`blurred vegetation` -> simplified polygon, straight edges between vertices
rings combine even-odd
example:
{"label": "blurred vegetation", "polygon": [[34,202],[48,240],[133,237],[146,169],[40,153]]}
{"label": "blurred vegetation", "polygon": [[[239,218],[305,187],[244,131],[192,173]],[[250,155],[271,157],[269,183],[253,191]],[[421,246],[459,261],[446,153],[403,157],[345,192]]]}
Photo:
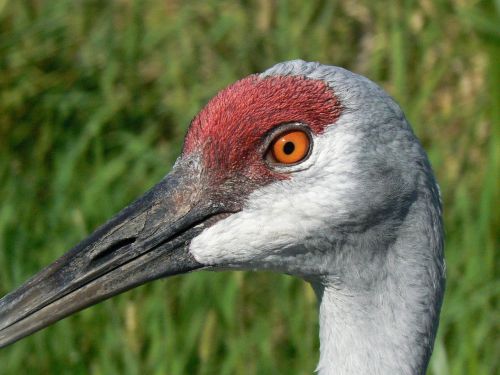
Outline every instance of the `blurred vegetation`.
{"label": "blurred vegetation", "polygon": [[[448,284],[437,343],[428,374],[495,374],[500,370],[498,244],[500,81],[500,2],[468,0],[338,1],[170,1],[0,0],[0,296],[61,254],[162,177],[174,161],[191,118],[220,89],[239,78],[261,71],[279,61],[298,58],[343,66],[377,81],[400,102],[431,158],[444,197],[447,238]],[[316,298],[307,284],[292,278],[273,274],[235,273],[200,273],[152,283],[88,309],[14,345],[0,351],[0,374],[312,374],[318,355]]]}

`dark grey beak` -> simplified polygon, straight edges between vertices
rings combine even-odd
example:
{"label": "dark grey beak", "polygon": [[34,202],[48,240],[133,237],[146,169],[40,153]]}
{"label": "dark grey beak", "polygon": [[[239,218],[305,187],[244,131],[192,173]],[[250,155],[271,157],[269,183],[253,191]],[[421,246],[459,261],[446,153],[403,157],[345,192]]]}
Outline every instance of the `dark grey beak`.
{"label": "dark grey beak", "polygon": [[33,277],[23,285],[0,300],[0,347],[6,346],[71,314],[112,296],[152,280],[191,271],[204,267],[188,253],[189,241],[202,231],[209,222],[214,222],[223,209],[213,204],[208,196],[203,193],[200,174],[192,163],[180,161],[170,174],[143,196],[126,208],[63,256]]}

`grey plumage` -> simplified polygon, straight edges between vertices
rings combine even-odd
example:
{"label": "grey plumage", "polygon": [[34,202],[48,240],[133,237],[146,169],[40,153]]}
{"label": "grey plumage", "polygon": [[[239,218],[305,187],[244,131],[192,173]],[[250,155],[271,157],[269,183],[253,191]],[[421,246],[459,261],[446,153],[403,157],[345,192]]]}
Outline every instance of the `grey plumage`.
{"label": "grey plumage", "polygon": [[398,105],[377,85],[365,78],[344,69],[296,60],[276,65],[262,75],[296,75],[326,81],[340,99],[346,113],[351,114],[357,120],[337,125],[333,130],[344,131],[354,135],[359,143],[353,150],[355,166],[346,172],[353,179],[359,182],[345,198],[349,211],[329,232],[317,233],[316,241],[322,240],[320,247],[328,250],[313,274],[305,276],[312,282],[320,301],[321,347],[322,353],[318,369],[320,373],[351,374],[424,374],[433,348],[445,283],[445,268],[443,252],[443,231],[439,190],[426,155]]}

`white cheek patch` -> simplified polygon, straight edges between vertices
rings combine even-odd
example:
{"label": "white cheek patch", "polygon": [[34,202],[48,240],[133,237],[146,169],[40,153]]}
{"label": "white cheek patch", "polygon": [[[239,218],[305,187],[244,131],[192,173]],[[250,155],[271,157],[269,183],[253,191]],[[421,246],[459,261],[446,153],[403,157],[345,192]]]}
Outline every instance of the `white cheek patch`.
{"label": "white cheek patch", "polygon": [[305,163],[311,163],[306,169],[292,173],[290,179],[273,183],[255,191],[250,195],[242,211],[232,215],[208,228],[192,240],[189,251],[199,263],[211,265],[237,264],[241,266],[250,265],[264,258],[279,259],[279,255],[285,256],[287,251],[320,231],[328,231],[348,213],[349,200],[356,186],[352,173],[354,166],[356,143],[356,136],[345,131],[346,127],[340,123],[349,120],[349,115],[344,115],[340,121],[328,128],[324,134],[315,138],[312,154]]}

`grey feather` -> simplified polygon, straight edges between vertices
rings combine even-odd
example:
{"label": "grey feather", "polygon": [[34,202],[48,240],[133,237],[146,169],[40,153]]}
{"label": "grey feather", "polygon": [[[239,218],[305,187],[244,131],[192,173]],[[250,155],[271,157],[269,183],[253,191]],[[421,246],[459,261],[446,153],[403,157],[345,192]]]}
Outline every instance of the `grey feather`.
{"label": "grey feather", "polygon": [[321,355],[318,371],[322,374],[395,374],[421,375],[425,374],[435,339],[445,284],[445,271],[440,194],[427,157],[398,104],[380,87],[366,78],[341,68],[295,60],[275,65],[263,73],[261,77],[287,75],[301,76],[326,82],[342,103],[343,113],[350,113],[357,120],[339,125],[345,127],[342,131],[354,134],[359,142],[351,177],[360,182],[347,203],[350,215],[327,234],[318,233],[319,247],[330,248],[328,255],[320,260],[317,272],[322,277],[308,276],[320,299]]}

